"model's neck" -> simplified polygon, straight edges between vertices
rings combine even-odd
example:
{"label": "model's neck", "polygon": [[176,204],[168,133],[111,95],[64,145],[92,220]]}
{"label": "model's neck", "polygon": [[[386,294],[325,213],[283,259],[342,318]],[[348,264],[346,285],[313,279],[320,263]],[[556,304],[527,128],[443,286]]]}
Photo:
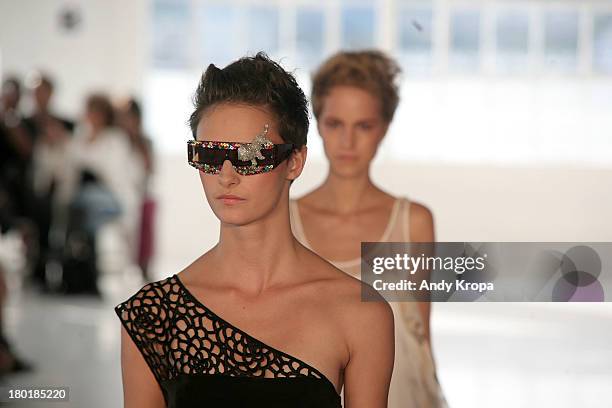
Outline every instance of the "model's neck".
{"label": "model's neck", "polygon": [[377,189],[370,179],[368,174],[352,178],[337,175],[330,172],[326,180],[318,189],[321,195],[326,197],[325,202],[321,204],[333,211],[342,214],[351,214],[368,205],[368,199]]}
{"label": "model's neck", "polygon": [[288,281],[295,266],[297,257],[296,253],[295,240],[291,231],[289,219],[288,204],[284,203],[284,210],[278,209],[272,210],[269,215],[248,225],[239,226],[221,223],[219,242],[213,250],[214,264],[219,267],[219,279],[240,286],[240,290],[255,296],[271,287]]}

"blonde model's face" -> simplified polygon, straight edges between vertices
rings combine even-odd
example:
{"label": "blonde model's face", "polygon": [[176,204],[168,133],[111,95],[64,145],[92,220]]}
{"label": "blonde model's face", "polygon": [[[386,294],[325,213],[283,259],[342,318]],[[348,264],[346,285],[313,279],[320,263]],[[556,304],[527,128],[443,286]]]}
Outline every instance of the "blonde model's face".
{"label": "blonde model's face", "polygon": [[[219,174],[209,174],[199,171],[201,182],[208,202],[213,212],[222,223],[237,225],[245,225],[265,216],[276,209],[284,194],[288,196],[289,180],[296,178],[301,171],[301,165],[295,166],[294,160],[291,156],[269,172],[252,175],[240,175],[232,166],[230,161],[226,159]],[[276,120],[266,109],[247,105],[221,104],[208,109],[203,115],[196,130],[196,140],[250,143],[256,135],[262,132],[266,123],[270,126],[266,137],[274,143],[285,143],[279,134]],[[228,194],[241,198],[236,200],[219,198],[219,196]],[[305,158],[305,149],[302,150]]]}
{"label": "blonde model's face", "polygon": [[330,170],[337,174],[347,176],[354,176],[368,170],[371,162],[375,156],[379,145],[387,130],[389,124],[383,119],[380,100],[369,92],[353,86],[334,86],[322,101],[322,109],[318,119],[318,129],[323,140],[325,152],[330,164]]}

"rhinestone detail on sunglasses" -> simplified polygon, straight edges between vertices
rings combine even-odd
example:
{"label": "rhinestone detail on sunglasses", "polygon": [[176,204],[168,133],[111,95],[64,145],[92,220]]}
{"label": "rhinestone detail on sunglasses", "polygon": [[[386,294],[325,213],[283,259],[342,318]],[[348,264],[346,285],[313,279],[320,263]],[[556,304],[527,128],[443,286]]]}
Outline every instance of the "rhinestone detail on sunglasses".
{"label": "rhinestone detail on sunglasses", "polygon": [[[188,161],[190,165],[208,174],[218,174],[220,171],[225,160],[230,160],[235,170],[242,175],[249,175],[258,174],[271,171],[279,164],[288,157],[295,145],[291,144],[275,144],[266,137],[270,126],[266,124],[262,133],[258,134],[251,143],[235,142],[205,141],[200,141],[192,140],[188,141]],[[208,163],[203,162],[199,153],[206,154],[202,149],[207,149],[221,151],[225,151],[225,157],[217,158],[220,163]],[[229,151],[237,150],[237,156],[234,156],[234,160],[245,162],[251,161],[251,164],[237,165],[230,158]],[[256,159],[263,160],[268,160],[267,164],[258,164]],[[267,155],[272,156],[267,158],[262,154],[262,150],[267,152],[272,151]],[[268,163],[271,158],[274,163]]]}

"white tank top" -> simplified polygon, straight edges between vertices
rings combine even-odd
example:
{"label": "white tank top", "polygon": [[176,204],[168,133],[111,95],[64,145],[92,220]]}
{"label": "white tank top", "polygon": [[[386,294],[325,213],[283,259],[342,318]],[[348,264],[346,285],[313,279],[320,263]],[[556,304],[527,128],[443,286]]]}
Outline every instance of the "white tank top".
{"label": "white tank top", "polygon": [[[418,308],[418,304],[414,302],[389,302],[394,314],[395,324],[395,360],[388,401],[388,408],[439,408],[447,406],[436,375],[429,343],[425,339],[423,322]],[[410,202],[406,197],[396,198],[387,226],[378,242],[410,242],[409,231]],[[305,234],[296,199],[289,201],[291,226],[293,233],[300,243],[306,247],[313,250]],[[343,261],[328,261],[338,268],[355,277],[360,279],[360,258]]]}

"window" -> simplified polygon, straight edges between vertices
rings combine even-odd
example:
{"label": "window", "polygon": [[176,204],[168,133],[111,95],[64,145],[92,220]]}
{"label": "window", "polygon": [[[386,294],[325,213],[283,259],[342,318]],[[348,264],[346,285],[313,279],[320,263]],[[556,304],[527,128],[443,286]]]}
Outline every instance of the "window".
{"label": "window", "polygon": [[549,11],[544,14],[544,64],[547,70],[551,70],[567,72],[572,72],[576,70],[577,62],[578,36],[578,13],[575,11]]}
{"label": "window", "polygon": [[607,14],[595,15],[594,20],[593,56],[593,68],[595,72],[600,73],[612,74],[612,14]]}
{"label": "window", "polygon": [[368,6],[345,6],[342,7],[341,16],[341,45],[343,49],[357,49],[370,48],[374,46],[374,25],[375,17],[373,8]]}
{"label": "window", "polygon": [[153,31],[153,65],[160,68],[187,68],[190,62],[189,53],[190,46],[185,44],[191,38],[190,33],[190,19],[191,11],[190,4],[186,1],[177,1],[173,2],[156,0],[154,4],[153,21],[152,25],[156,28]]}
{"label": "window", "polygon": [[[601,0],[584,0],[587,7],[576,1],[537,2],[508,0],[471,1],[392,0],[386,1],[346,0],[326,1],[282,0],[151,0],[152,61],[145,82],[145,125],[161,149],[183,154],[184,145],[175,140],[190,137],[185,122],[192,108],[191,98],[203,70],[212,62],[221,67],[240,57],[262,50],[293,72],[306,94],[311,90],[311,72],[326,58],[340,49],[359,49],[382,46],[402,65],[401,102],[378,159],[472,161],[518,162],[568,160],[609,163],[612,151],[607,133],[612,126],[612,92],[612,8],[601,4]],[[314,123],[310,127],[309,158],[324,158],[323,145]],[[393,38],[378,36],[379,26],[391,25]],[[583,39],[581,30],[588,26],[591,30]],[[576,133],[589,143],[576,143]],[[591,81],[596,75],[603,76],[596,84]],[[560,78],[555,73],[567,74]]]}
{"label": "window", "polygon": [[525,72],[528,68],[527,62],[529,37],[529,20],[526,12],[516,11],[506,11],[498,13],[496,21],[496,60],[498,72],[505,73]]}
{"label": "window", "polygon": [[296,50],[298,66],[309,68],[317,66],[321,61],[324,51],[324,13],[320,10],[298,8],[296,12]]}
{"label": "window", "polygon": [[477,10],[454,10],[451,12],[450,25],[450,44],[449,71],[468,72],[478,70],[480,62],[480,12]]}
{"label": "window", "polygon": [[204,65],[211,63],[221,67],[246,54],[253,55],[260,50],[272,55],[278,50],[278,12],[276,8],[264,6],[252,6],[245,9],[235,5],[224,5],[216,3],[206,5],[200,9],[197,27],[202,49],[202,57]]}
{"label": "window", "polygon": [[[198,27],[202,50],[202,65],[205,67],[212,63],[219,67],[225,66],[241,53],[239,41],[237,41],[240,27],[239,20],[238,11],[235,7],[222,5],[207,5],[200,10],[197,27]],[[223,39],[223,46],[220,46],[220,39]]]}
{"label": "window", "polygon": [[430,71],[432,66],[432,30],[433,12],[431,7],[424,8],[404,8],[399,11],[398,16],[398,31],[399,39],[398,43],[400,56],[404,71],[412,73],[421,73]]}
{"label": "window", "polygon": [[248,42],[248,52],[252,54],[260,51],[264,51],[270,55],[274,54],[278,50],[279,44],[279,17],[277,8],[268,6],[252,6],[248,8],[247,17],[247,25],[248,29],[246,38]]}

